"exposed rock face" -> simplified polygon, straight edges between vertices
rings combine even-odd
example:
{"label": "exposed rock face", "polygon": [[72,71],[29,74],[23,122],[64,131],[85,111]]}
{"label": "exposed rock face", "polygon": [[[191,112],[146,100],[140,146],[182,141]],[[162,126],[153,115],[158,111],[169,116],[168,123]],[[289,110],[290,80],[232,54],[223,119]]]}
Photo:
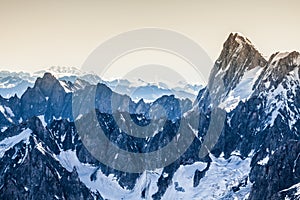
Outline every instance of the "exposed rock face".
{"label": "exposed rock face", "polygon": [[[263,56],[258,52],[248,39],[236,33],[234,35],[232,32],[224,44],[223,49],[220,55],[215,64],[212,74],[215,76],[214,72],[217,73],[224,72],[223,78],[224,84],[227,90],[233,89],[240,80],[246,71],[248,71],[258,66],[262,67],[266,66],[267,62]],[[211,80],[212,82],[212,77]]]}
{"label": "exposed rock face", "polygon": [[[287,193],[282,190],[289,188],[295,184],[299,183],[300,179],[299,172],[300,174],[300,162],[299,158],[300,148],[300,141],[291,140],[286,143],[280,146],[276,151],[272,152],[261,151],[256,154],[252,161],[252,165],[253,165],[250,176],[250,180],[254,182],[252,192],[249,199],[285,199]],[[259,164],[261,160],[265,158],[270,159],[265,164]]]}
{"label": "exposed rock face", "polygon": [[45,118],[47,122],[51,121],[53,118],[57,118],[62,117],[67,118],[71,116],[71,109],[70,105],[71,101],[71,95],[66,93],[64,89],[60,83],[55,77],[48,73],[45,73],[43,78],[38,78],[33,88],[28,88],[28,90],[22,95],[21,100],[21,116],[23,119],[27,119],[33,116],[45,115]]}
{"label": "exposed rock face", "polygon": [[[152,103],[146,103],[142,100],[136,103],[128,96],[115,93],[104,84],[77,86],[79,80],[73,84],[56,80],[51,74],[47,73],[37,80],[33,88],[28,88],[21,98],[15,97],[8,99],[0,98],[0,198],[39,199],[143,199],[177,198],[196,199],[242,199],[248,197],[252,199],[272,199],[299,198],[300,154],[299,136],[300,124],[300,83],[299,74],[300,56],[298,52],[273,54],[268,61],[258,52],[248,39],[238,34],[230,34],[212,71],[208,86],[199,92],[197,99],[193,104],[188,100],[180,100],[172,96],[163,96]],[[172,140],[178,140],[176,135],[182,119],[189,121],[186,129],[196,136],[186,151],[173,163],[161,169],[139,173],[128,173],[116,170],[99,162],[91,155],[82,142],[74,122],[82,121],[86,128],[87,133],[93,131],[91,125],[91,110],[95,110],[97,117],[95,123],[98,123],[111,143],[123,150],[138,153],[148,153],[164,147]],[[217,107],[225,112],[224,126],[216,144],[207,156],[199,158],[199,151],[205,140],[212,119],[212,114]],[[153,136],[148,138],[138,138],[126,133],[125,128],[134,131],[139,131],[129,123],[122,123],[122,117],[127,115],[136,125],[145,126],[152,122],[158,126],[153,128]],[[166,110],[167,116],[163,128],[158,127],[160,118],[150,119],[151,112],[159,114]],[[77,114],[72,112],[72,107],[80,105],[83,101],[88,102],[89,106],[79,109]],[[75,95],[85,97],[74,104]]]}

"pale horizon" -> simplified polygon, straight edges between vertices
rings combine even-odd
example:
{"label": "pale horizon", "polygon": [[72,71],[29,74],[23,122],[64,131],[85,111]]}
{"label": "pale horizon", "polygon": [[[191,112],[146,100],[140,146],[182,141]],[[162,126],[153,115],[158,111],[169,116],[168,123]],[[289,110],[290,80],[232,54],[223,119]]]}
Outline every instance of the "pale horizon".
{"label": "pale horizon", "polygon": [[299,51],[300,43],[299,37],[300,33],[300,28],[297,24],[300,18],[298,1],[288,1],[284,2],[276,1],[253,1],[249,2],[243,1],[213,1],[209,2],[199,1],[192,1],[188,2],[178,1],[151,2],[137,1],[118,2],[94,1],[82,2],[78,1],[50,2],[31,1],[26,2],[16,1],[1,1],[0,12],[0,23],[1,27],[0,42],[0,70],[33,72],[55,66],[75,67],[80,69],[85,60],[95,48],[108,39],[123,32],[146,27],[154,27],[176,31],[185,35],[199,44],[207,53],[213,62],[217,59],[222,49],[222,45],[231,32],[239,32],[246,36],[266,58],[277,51],[284,52]]}

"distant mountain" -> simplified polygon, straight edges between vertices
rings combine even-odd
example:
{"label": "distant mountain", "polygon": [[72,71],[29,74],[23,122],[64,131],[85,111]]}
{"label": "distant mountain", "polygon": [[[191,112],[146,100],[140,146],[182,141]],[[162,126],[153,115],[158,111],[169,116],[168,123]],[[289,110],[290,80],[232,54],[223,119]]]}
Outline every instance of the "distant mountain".
{"label": "distant mountain", "polygon": [[56,77],[60,81],[75,83],[75,81],[79,79],[96,86],[99,82],[105,84],[116,92],[129,95],[136,101],[142,98],[148,101],[153,101],[163,95],[167,95],[174,94],[180,98],[188,98],[194,100],[198,92],[202,86],[200,85],[193,85],[185,83],[179,83],[176,87],[168,85],[164,83],[147,83],[141,80],[136,83],[130,82],[127,80],[118,80],[106,81],[101,79],[98,75],[90,73],[84,72],[76,68],[72,67],[67,67],[53,66],[48,69],[35,72],[31,74],[22,72],[16,73],[17,72],[0,71],[0,95],[3,97],[8,98],[16,95],[20,98],[27,88],[33,86],[35,81],[38,77],[42,77],[46,73],[50,73]]}
{"label": "distant mountain", "polygon": [[32,87],[34,83],[36,78],[31,76],[29,73],[20,72],[20,73],[4,71],[1,71],[0,74],[0,95],[3,97],[8,98],[13,96],[16,95],[20,97],[26,90],[28,87]]}
{"label": "distant mountain", "polygon": [[80,70],[74,67],[67,67],[57,66],[53,66],[45,70],[41,70],[36,72],[34,72],[34,76],[41,77],[46,73],[50,73],[54,75],[55,77],[59,78],[73,76],[81,76],[85,74],[85,72],[83,72]]}
{"label": "distant mountain", "polygon": [[[27,89],[21,97],[0,98],[0,199],[185,199],[247,199],[251,200],[272,199],[299,199],[300,181],[300,125],[299,121],[300,115],[300,54],[296,52],[273,54],[267,61],[247,38],[237,33],[232,33],[224,43],[222,51],[213,68],[207,86],[198,91],[197,99],[193,102],[188,99],[180,99],[173,95],[164,95],[150,103],[144,100],[134,101],[130,96],[116,92],[117,85],[122,85],[128,89],[131,82],[124,80],[117,80],[110,82],[111,86],[96,81],[92,84],[83,79],[75,79],[68,81],[61,80],[48,72],[37,78],[32,87]],[[134,173],[125,172],[111,168],[95,159],[84,145],[83,140],[93,143],[96,138],[88,138],[96,131],[95,127],[100,127],[109,141],[123,151],[138,153],[148,153],[164,147],[172,141],[177,142],[188,137],[176,134],[181,126],[185,127],[182,132],[195,135],[192,142],[176,161],[162,168]],[[141,130],[137,127],[148,125],[152,121],[151,136],[143,138],[134,136],[126,131],[137,132]],[[146,92],[153,87],[147,84],[138,86],[139,95],[150,95]],[[163,127],[160,126],[162,110],[166,111],[166,120]],[[115,163],[118,159],[118,154],[111,155],[108,148],[106,154]],[[180,148],[176,148],[169,152],[168,157],[175,155]],[[208,154],[200,156],[201,150],[209,148]],[[130,117],[134,124],[125,120],[126,115]],[[95,76],[88,75],[90,80],[98,80]],[[162,161],[163,155],[158,155],[156,159]],[[163,84],[158,83],[156,88],[163,88]],[[212,146],[207,141],[217,140]],[[220,135],[215,136],[221,124]],[[186,90],[195,89],[191,86],[187,86]],[[85,135],[79,135],[79,131],[84,131]],[[87,102],[87,106],[79,106]],[[78,127],[79,122],[83,127]]]}

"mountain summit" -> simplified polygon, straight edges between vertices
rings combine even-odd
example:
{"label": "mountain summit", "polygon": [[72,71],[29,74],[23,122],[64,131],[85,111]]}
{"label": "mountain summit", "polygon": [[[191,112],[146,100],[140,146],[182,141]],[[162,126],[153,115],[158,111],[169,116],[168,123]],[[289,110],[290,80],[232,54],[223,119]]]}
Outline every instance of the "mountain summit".
{"label": "mountain summit", "polygon": [[225,87],[228,89],[231,89],[237,85],[244,73],[254,68],[259,66],[261,67],[265,67],[267,63],[265,59],[261,54],[253,45],[248,39],[241,35],[237,33],[231,33],[228,38],[225,42],[223,46],[223,50],[222,50],[220,55],[215,64],[214,68],[212,72],[212,77],[218,76],[218,75],[223,77]]}

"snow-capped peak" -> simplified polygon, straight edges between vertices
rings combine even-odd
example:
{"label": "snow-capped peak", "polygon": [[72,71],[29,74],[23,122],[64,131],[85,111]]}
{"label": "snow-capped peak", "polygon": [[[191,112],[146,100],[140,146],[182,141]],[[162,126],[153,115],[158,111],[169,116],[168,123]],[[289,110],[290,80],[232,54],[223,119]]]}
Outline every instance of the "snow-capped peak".
{"label": "snow-capped peak", "polygon": [[55,76],[55,77],[60,78],[66,76],[80,76],[86,74],[80,70],[79,69],[74,67],[57,66],[53,66],[47,69],[41,70],[34,73],[34,75],[39,76],[40,76],[45,73],[48,72]]}

